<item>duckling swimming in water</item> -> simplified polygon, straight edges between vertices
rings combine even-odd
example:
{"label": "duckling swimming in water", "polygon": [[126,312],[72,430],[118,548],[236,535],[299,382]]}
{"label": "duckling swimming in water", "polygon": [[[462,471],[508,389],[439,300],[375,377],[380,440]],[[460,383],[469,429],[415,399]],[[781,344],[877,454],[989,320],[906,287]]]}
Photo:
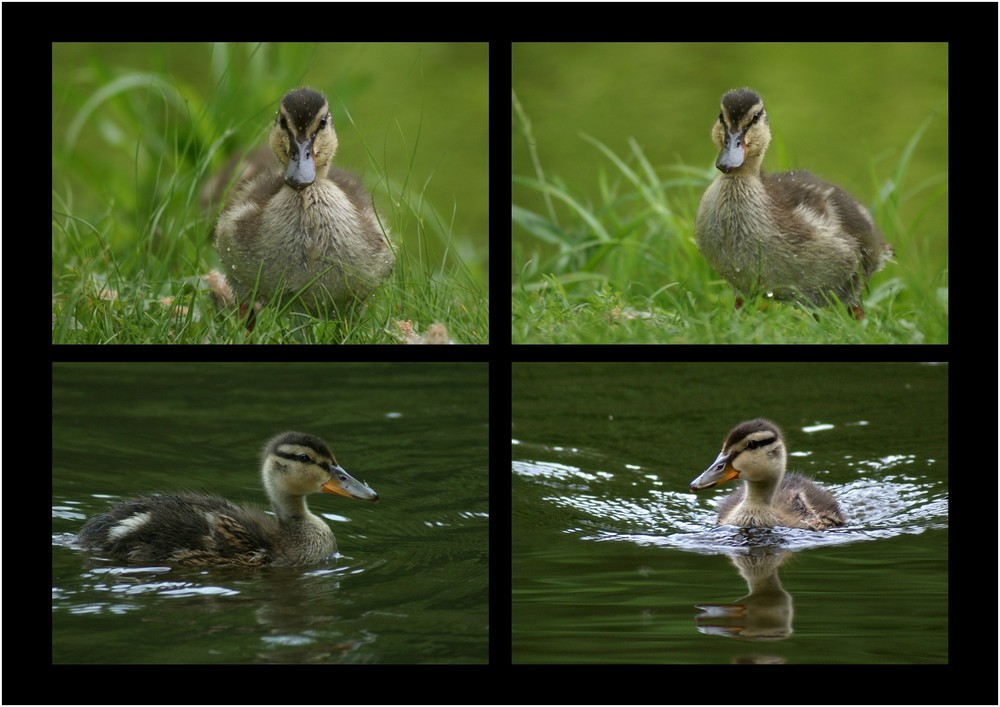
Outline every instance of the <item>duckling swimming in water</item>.
{"label": "duckling swimming in water", "polygon": [[787,453],[782,433],[774,423],[764,418],[740,423],[730,431],[717,458],[708,469],[690,483],[691,492],[706,489],[733,479],[743,479],[744,486],[724,499],[719,506],[718,525],[735,525],[743,527],[770,527],[779,526],[817,530],[844,525],[846,520],[834,496],[814,482],[797,474],[786,474]]}
{"label": "duckling swimming in water", "polygon": [[304,496],[318,492],[338,494],[375,503],[380,499],[373,489],[352,477],[338,465],[328,446],[317,436],[287,431],[269,441],[264,451],[261,470],[264,487],[275,511],[274,517],[255,509],[241,507],[219,496],[197,493],[142,496],[116,504],[108,512],[90,519],[81,530],[78,541],[82,547],[132,562],[158,562],[209,566],[295,566],[320,562],[336,552],[336,539],[327,523],[309,511]]}
{"label": "duckling swimming in water", "polygon": [[695,228],[697,245],[708,262],[744,296],[764,291],[779,299],[803,298],[818,305],[828,304],[831,292],[852,309],[857,318],[863,318],[860,298],[870,276],[881,268],[894,254],[866,208],[845,191],[802,170],[770,175],[761,172],[761,163],[771,138],[767,114],[761,96],[747,87],[724,94],[720,113],[711,135],[719,151],[716,165],[720,173],[700,199]]}

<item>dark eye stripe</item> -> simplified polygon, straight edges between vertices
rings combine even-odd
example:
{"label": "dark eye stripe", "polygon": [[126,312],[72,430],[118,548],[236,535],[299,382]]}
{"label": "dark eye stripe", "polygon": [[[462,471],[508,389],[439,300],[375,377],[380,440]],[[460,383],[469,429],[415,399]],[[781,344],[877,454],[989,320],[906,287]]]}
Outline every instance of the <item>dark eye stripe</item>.
{"label": "dark eye stripe", "polygon": [[772,436],[766,438],[750,441],[747,445],[746,449],[755,449],[767,445],[774,443],[776,441],[776,437]]}

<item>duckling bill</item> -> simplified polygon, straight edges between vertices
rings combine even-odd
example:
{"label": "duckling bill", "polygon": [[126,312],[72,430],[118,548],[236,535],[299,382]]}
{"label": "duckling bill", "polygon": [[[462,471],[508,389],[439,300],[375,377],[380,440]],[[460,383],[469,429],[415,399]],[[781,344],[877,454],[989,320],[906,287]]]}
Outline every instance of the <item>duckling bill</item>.
{"label": "duckling bill", "polygon": [[78,541],[82,547],[130,562],[143,563],[153,562],[202,566],[296,566],[320,562],[336,552],[336,538],[327,523],[309,511],[304,496],[314,493],[330,493],[373,502],[379,501],[378,494],[368,485],[353,478],[338,464],[326,443],[316,436],[289,431],[270,440],[264,450],[261,472],[264,487],[276,515],[268,515],[256,509],[242,507],[212,494],[188,493],[141,496],[115,504],[105,513],[90,519],[81,530]]}
{"label": "duckling bill", "polygon": [[265,303],[278,298],[287,301],[296,296],[301,307],[319,316],[331,316],[364,300],[391,275],[395,257],[377,218],[369,192],[355,176],[330,166],[339,144],[326,97],[309,87],[292,90],[282,98],[269,135],[269,149],[277,158],[261,169],[256,158],[219,217],[215,228],[216,246],[229,282],[244,310],[256,302]]}
{"label": "duckling bill", "polygon": [[787,454],[782,432],[773,422],[761,418],[740,423],[730,431],[717,458],[704,472],[691,482],[690,488],[692,492],[711,488],[731,480],[743,480],[742,488],[725,498],[719,506],[717,524],[747,527],[773,527],[778,526],[819,530],[844,525],[846,521],[835,496],[811,480],[794,473],[786,474]]}
{"label": "duckling bill", "polygon": [[821,306],[829,304],[831,292],[862,318],[861,297],[871,275],[882,268],[894,254],[867,209],[845,191],[803,170],[767,175],[760,167],[771,137],[767,112],[760,95],[748,88],[732,90],[722,97],[720,113],[711,134],[718,151],[716,166],[720,173],[702,196],[696,217],[696,243],[707,261],[744,296],[765,292],[779,299],[804,299]]}

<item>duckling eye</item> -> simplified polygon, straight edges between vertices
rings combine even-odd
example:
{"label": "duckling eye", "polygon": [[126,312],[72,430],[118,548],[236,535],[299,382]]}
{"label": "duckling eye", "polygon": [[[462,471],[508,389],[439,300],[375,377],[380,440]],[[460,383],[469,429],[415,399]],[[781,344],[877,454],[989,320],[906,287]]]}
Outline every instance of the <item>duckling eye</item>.
{"label": "duckling eye", "polygon": [[287,120],[285,116],[281,114],[280,119],[280,125],[282,129],[287,129]]}
{"label": "duckling eye", "polygon": [[326,126],[329,119],[329,115],[325,115],[321,120],[319,124],[319,126],[320,130],[325,129]]}
{"label": "duckling eye", "polygon": [[752,124],[754,124],[758,123],[763,114],[763,110],[758,112],[754,115],[754,116],[752,120]]}
{"label": "duckling eye", "polygon": [[307,463],[311,461],[311,459],[308,455],[303,453],[296,456],[297,460],[303,463]]}

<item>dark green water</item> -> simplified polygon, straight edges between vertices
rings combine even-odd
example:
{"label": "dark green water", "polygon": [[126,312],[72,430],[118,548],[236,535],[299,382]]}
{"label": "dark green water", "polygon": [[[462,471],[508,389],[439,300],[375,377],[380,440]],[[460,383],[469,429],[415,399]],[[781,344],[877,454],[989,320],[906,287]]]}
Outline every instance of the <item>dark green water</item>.
{"label": "dark green water", "polygon": [[[513,471],[512,652],[513,662],[676,663],[780,662],[793,663],[944,663],[948,661],[948,366],[907,363],[847,364],[513,364]],[[845,527],[821,532],[788,529],[741,531],[714,527],[713,504],[732,488],[689,494],[687,485],[714,460],[726,433],[737,421],[768,416],[783,426],[790,452],[789,467],[815,478],[837,495],[849,521]]]}
{"label": "dark green water", "polygon": [[[240,662],[485,663],[488,659],[488,399],[488,366],[479,364],[53,364],[53,663],[236,663]],[[371,505],[336,496],[310,496],[310,509],[328,521],[337,537],[340,556],[324,564],[290,570],[199,570],[128,566],[93,558],[67,545],[84,521],[117,499],[141,493],[189,488],[214,492],[247,505],[267,506],[259,481],[259,452],[268,437],[287,429],[313,432],[329,442],[343,468],[377,489],[382,501]]]}

